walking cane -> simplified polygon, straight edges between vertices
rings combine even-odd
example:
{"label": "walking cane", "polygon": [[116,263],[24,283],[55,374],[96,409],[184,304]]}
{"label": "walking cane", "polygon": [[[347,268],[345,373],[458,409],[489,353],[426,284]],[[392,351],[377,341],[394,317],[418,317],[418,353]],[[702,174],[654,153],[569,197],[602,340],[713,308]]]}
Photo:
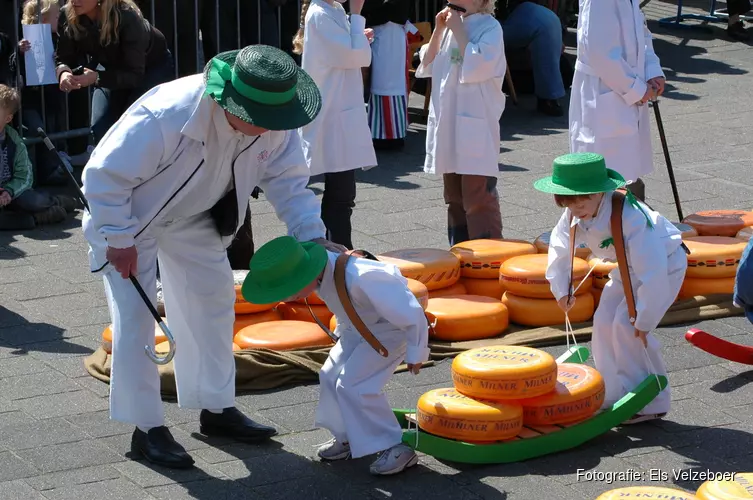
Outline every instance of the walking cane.
{"label": "walking cane", "polygon": [[[128,277],[142,300],[147,307],[167,339],[169,344],[169,349],[167,354],[163,357],[158,356],[150,346],[145,346],[146,355],[156,364],[161,365],[166,365],[172,360],[175,354],[176,346],[174,338],[158,312],[149,299],[135,276],[131,275]],[[78,197],[81,202],[87,211],[90,212],[89,205],[79,185],[72,173],[68,169],[59,153],[42,128],[40,126],[37,131],[49,151],[55,154],[62,168],[68,175],[78,193]]]}
{"label": "walking cane", "polygon": [[677,187],[672,164],[671,161],[664,129],[659,108],[658,98],[654,92],[651,102],[653,108],[663,150],[674,198],[675,203],[679,218],[678,222],[680,222],[684,219],[682,211]]}

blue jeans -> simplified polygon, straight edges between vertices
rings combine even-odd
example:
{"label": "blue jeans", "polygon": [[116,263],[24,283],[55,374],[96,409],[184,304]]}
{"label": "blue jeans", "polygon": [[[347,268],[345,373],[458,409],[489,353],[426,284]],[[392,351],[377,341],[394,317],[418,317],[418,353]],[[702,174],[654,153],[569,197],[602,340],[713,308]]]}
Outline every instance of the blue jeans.
{"label": "blue jeans", "polygon": [[514,9],[502,24],[506,49],[522,49],[526,48],[530,50],[536,96],[541,99],[560,99],[566,95],[560,69],[560,58],[562,50],[562,26],[560,20],[554,12],[544,6],[531,2],[524,2]]}

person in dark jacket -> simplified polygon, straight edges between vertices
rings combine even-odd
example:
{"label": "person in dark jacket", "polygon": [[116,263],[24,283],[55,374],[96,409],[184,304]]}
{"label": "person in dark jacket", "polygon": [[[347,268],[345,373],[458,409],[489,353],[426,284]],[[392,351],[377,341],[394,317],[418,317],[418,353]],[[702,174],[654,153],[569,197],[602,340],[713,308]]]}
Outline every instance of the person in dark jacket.
{"label": "person in dark jacket", "polygon": [[736,275],[733,299],[734,304],[743,308],[747,319],[753,324],[753,238],[751,238],[742,254],[739,266]]}
{"label": "person in dark jacket", "polygon": [[[76,0],[65,5],[58,29],[59,39],[56,57],[57,75],[61,90],[67,92],[93,86],[91,126],[95,142],[99,141],[129,106],[150,89],[173,78],[174,74],[172,59],[164,35],[146,20],[133,0]],[[74,75],[72,69],[83,65],[83,75]]]}

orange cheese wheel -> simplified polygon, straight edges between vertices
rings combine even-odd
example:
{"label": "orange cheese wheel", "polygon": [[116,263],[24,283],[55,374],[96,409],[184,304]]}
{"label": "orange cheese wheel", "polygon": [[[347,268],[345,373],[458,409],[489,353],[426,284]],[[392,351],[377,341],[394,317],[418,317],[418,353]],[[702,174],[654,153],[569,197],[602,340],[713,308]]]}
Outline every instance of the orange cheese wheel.
{"label": "orange cheese wheel", "polygon": [[410,290],[416,298],[420,305],[425,310],[428,304],[429,296],[429,291],[427,287],[421,282],[413,279],[407,278],[407,285]]}
{"label": "orange cheese wheel", "polygon": [[520,404],[515,403],[484,401],[468,398],[451,387],[429,391],[420,397],[417,404],[417,419],[419,428],[430,434],[466,442],[495,441],[507,439],[517,436],[523,428],[523,411]]}
{"label": "orange cheese wheel", "polygon": [[[500,281],[505,291],[523,297],[548,299],[553,297],[550,288],[550,284],[545,275],[548,263],[548,254],[536,254],[534,255],[525,255],[511,258],[504,262],[500,268]],[[580,285],[590,270],[588,263],[577,256],[574,260],[573,283],[574,287],[581,285],[575,295],[584,295],[592,288],[593,279],[589,274],[584,283]]]}
{"label": "orange cheese wheel", "polygon": [[[542,234],[533,242],[536,247],[539,253],[546,254],[548,253],[551,232],[547,232]],[[591,253],[590,249],[583,243],[576,248],[576,257],[583,259],[587,259],[589,254]]]}
{"label": "orange cheese wheel", "polygon": [[498,277],[494,279],[466,278],[461,278],[461,282],[467,291],[467,294],[471,295],[486,296],[500,301],[502,294],[504,291],[501,283]]}
{"label": "orange cheese wheel", "polygon": [[337,320],[336,316],[333,315],[330,321],[329,326],[330,331],[334,332],[336,330],[337,324]]}
{"label": "orange cheese wheel", "polygon": [[241,351],[242,349],[235,343],[233,343],[233,349],[234,353],[236,351]]}
{"label": "orange cheese wheel", "polygon": [[460,258],[460,271],[462,277],[473,278],[498,278],[500,265],[509,258],[521,255],[538,253],[536,247],[531,243],[521,240],[489,239],[477,239],[456,244],[449,250]]}
{"label": "orange cheese wheel", "polygon": [[308,303],[312,305],[325,305],[324,301],[319,296],[316,292],[312,292],[306,299],[299,299],[295,301],[297,303],[306,305],[305,304],[307,298]]}
{"label": "orange cheese wheel", "polygon": [[155,346],[155,352],[159,355],[164,355],[168,353],[169,351],[169,342],[167,341],[163,341]]}
{"label": "orange cheese wheel", "polygon": [[509,320],[507,309],[500,301],[488,297],[469,295],[459,295],[450,297],[430,298],[426,311],[426,315],[433,324],[433,338],[448,341],[462,341],[483,339],[497,336],[501,334],[507,329]]}
{"label": "orange cheese wheel", "polygon": [[280,314],[284,320],[316,322],[314,318],[311,314],[312,311],[321,322],[327,325],[334,314],[324,305],[311,305],[311,312],[306,304],[301,304],[294,302],[289,303],[279,303],[276,309]]}
{"label": "orange cheese wheel", "polygon": [[685,277],[696,278],[719,278],[734,277],[737,271],[742,254],[746,246],[746,242],[733,237],[709,236],[700,236],[686,239],[685,243],[690,251],[688,257],[688,266]]}
{"label": "orange cheese wheel", "polygon": [[746,241],[749,241],[753,235],[753,226],[749,226],[742,229],[736,234],[736,238]]}
{"label": "orange cheese wheel", "polygon": [[456,283],[460,276],[460,261],[456,255],[449,251],[445,250],[425,248],[404,249],[388,252],[378,256],[378,260],[392,264],[399,268],[403,276],[420,281],[426,285],[429,291],[447,287]]}
{"label": "orange cheese wheel", "polygon": [[429,293],[429,298],[436,298],[453,296],[462,295],[467,295],[468,292],[465,286],[462,282],[458,281],[458,282],[448,287],[440,289],[430,290]]}
{"label": "orange cheese wheel", "polygon": [[686,492],[682,490],[663,487],[643,486],[634,486],[610,490],[600,495],[596,500],[612,500],[635,499],[677,500],[699,500],[696,496],[691,493]]}
{"label": "orange cheese wheel", "polygon": [[[536,299],[514,295],[506,292],[500,301],[508,307],[511,322],[519,325],[535,327],[565,325],[565,314],[554,299]],[[592,318],[595,310],[594,305],[594,296],[590,293],[577,295],[575,303],[568,313],[569,320],[573,323],[587,322]]]}
{"label": "orange cheese wheel", "polygon": [[282,320],[274,322],[261,323],[249,326],[239,331],[234,338],[234,342],[243,349],[256,349],[263,348],[278,351],[283,351],[302,348],[323,347],[332,345],[332,340],[316,323],[301,321]]}
{"label": "orange cheese wheel", "polygon": [[604,381],[601,375],[596,369],[584,364],[562,363],[557,366],[557,379],[555,388],[552,392],[533,398],[520,400],[524,413],[524,424],[528,426],[535,425],[551,425],[578,422],[588,418],[601,408],[604,399],[605,389]]}
{"label": "orange cheese wheel", "polygon": [[592,254],[589,257],[588,262],[589,268],[594,267],[591,275],[593,278],[593,287],[596,288],[603,289],[610,279],[609,274],[610,272],[618,267],[617,262],[613,262],[602,259]]}
{"label": "orange cheese wheel", "polygon": [[685,217],[682,222],[695,228],[700,236],[722,236],[733,237],[742,229],[747,226],[753,226],[753,212],[741,210],[713,210],[699,212]]}
{"label": "orange cheese wheel", "polygon": [[671,222],[677,229],[681,231],[682,239],[699,236],[697,230],[693,227],[687,224],[675,222]]}
{"label": "orange cheese wheel", "polygon": [[[102,337],[102,346],[104,351],[108,354],[112,354],[112,344],[113,340],[112,333],[112,325],[110,324],[103,330]],[[162,343],[167,341],[167,338],[157,323],[155,323],[155,345]],[[166,320],[163,316],[162,320],[167,324]]]}
{"label": "orange cheese wheel", "polygon": [[527,347],[499,345],[472,349],[462,352],[453,361],[451,370],[454,386],[458,392],[472,398],[490,400],[516,400],[544,395],[555,389],[557,378],[557,363],[551,355],[541,350]]}
{"label": "orange cheese wheel", "polygon": [[735,277],[725,278],[690,278],[686,277],[684,280],[677,299],[686,299],[698,296],[705,296],[719,294],[731,295],[734,293]]}
{"label": "orange cheese wheel", "polygon": [[602,288],[597,288],[595,287],[591,289],[591,290],[594,300],[594,311],[598,308],[603,290]]}
{"label": "orange cheese wheel", "polygon": [[708,480],[699,487],[695,494],[699,500],[749,500],[753,499],[753,473],[734,473],[726,472],[718,475],[718,478]]}
{"label": "orange cheese wheel", "polygon": [[236,314],[249,314],[267,311],[273,309],[277,303],[265,304],[253,304],[246,301],[242,294],[241,290],[243,282],[249,271],[245,270],[233,270],[234,281],[234,285],[236,297],[234,306]]}
{"label": "orange cheese wheel", "polygon": [[236,315],[233,328],[233,332],[234,334],[246,327],[255,324],[266,322],[283,320],[282,316],[276,309],[252,314]]}

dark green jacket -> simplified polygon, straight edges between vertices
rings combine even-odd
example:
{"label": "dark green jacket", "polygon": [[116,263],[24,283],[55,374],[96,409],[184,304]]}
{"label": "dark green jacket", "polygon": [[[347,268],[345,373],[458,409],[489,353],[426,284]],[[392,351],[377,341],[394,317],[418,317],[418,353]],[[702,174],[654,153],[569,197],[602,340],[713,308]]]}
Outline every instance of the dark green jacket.
{"label": "dark green jacket", "polygon": [[21,138],[14,128],[8,125],[4,128],[5,134],[5,147],[7,147],[9,164],[11,169],[10,178],[0,184],[0,188],[8,192],[13,200],[25,191],[31,188],[33,183],[33,169],[28,154],[27,149]]}

